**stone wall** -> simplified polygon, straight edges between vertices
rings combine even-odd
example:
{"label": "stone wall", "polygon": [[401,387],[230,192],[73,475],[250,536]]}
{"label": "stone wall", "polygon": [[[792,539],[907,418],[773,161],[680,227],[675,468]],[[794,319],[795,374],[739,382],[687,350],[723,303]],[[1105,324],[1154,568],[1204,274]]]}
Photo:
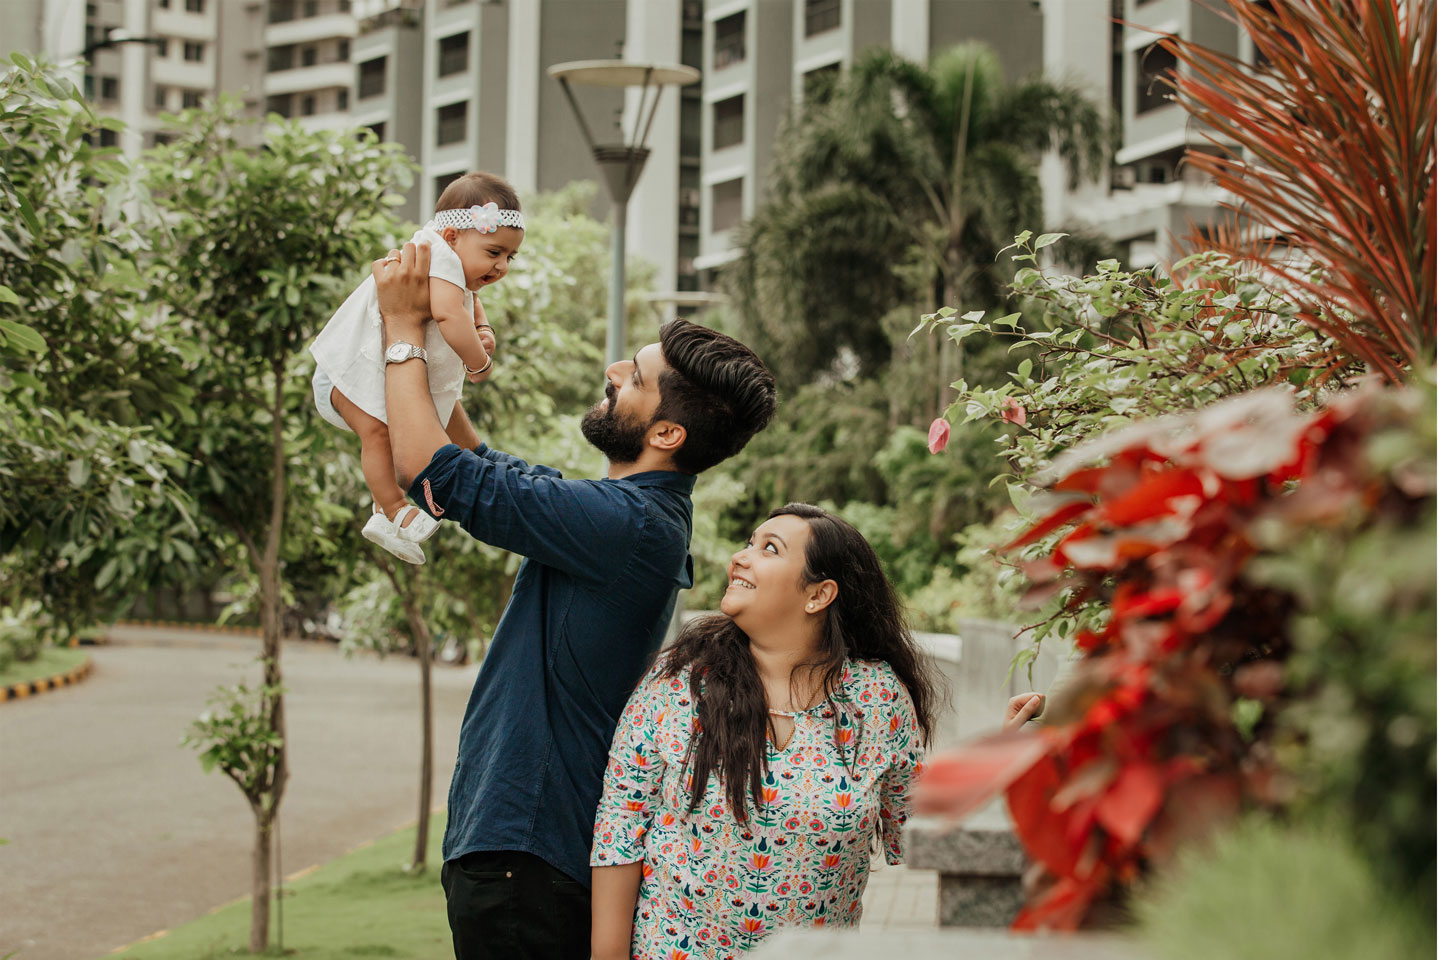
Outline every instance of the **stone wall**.
{"label": "stone wall", "polygon": [[1000,726],[1005,705],[1011,696],[1030,690],[1046,692],[1051,688],[1060,672],[1070,645],[1064,640],[1050,640],[1043,644],[1034,666],[1033,680],[1022,667],[1006,680],[1014,655],[1031,645],[1029,632],[1016,638],[1017,626],[978,618],[959,621],[959,634],[916,634],[917,638],[934,659],[949,685],[950,702],[941,715],[933,749],[945,749]]}

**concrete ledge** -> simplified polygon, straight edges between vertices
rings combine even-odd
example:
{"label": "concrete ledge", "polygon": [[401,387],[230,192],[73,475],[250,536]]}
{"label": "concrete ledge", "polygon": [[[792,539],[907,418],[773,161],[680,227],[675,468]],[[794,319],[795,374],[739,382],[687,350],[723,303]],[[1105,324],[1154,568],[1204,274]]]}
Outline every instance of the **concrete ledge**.
{"label": "concrete ledge", "polygon": [[937,914],[941,927],[1007,928],[1024,902],[1021,878],[1028,862],[1015,835],[1007,813],[998,803],[960,822],[930,818],[914,818],[904,828],[908,865],[914,868],[936,870],[939,876]]}
{"label": "concrete ledge", "polygon": [[960,823],[929,818],[915,818],[906,823],[907,863],[914,868],[938,870],[941,874],[962,874],[976,876],[1017,877],[1024,871],[1027,862],[1024,853],[1007,820],[996,816],[986,817],[981,814]]}
{"label": "concrete ledge", "polygon": [[807,930],[783,930],[746,955],[756,960],[814,960],[817,956],[830,960],[874,960],[878,957],[904,957],[908,960],[951,960],[977,958],[985,960],[1144,960],[1144,956],[1130,939],[1109,934],[1026,935],[995,931]]}
{"label": "concrete ledge", "polygon": [[78,683],[90,674],[93,668],[93,661],[87,657],[82,664],[68,671],[48,677],[9,685],[0,688],[0,702],[24,698]]}

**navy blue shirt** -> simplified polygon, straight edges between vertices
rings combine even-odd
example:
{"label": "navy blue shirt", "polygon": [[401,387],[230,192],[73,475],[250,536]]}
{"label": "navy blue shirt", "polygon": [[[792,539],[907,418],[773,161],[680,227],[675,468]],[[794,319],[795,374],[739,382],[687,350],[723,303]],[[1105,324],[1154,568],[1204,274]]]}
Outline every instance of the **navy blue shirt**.
{"label": "navy blue shirt", "polygon": [[442,858],[451,860],[473,851],[524,851],[537,856],[575,880],[590,885],[589,850],[611,737],[627,700],[666,633],[678,590],[691,587],[692,476],[672,471],[645,472],[616,480],[570,480],[551,468],[532,464],[482,445],[472,452],[451,444],[441,448],[411,485],[411,497],[434,516],[458,523],[475,538],[525,557],[466,708],[451,787]]}

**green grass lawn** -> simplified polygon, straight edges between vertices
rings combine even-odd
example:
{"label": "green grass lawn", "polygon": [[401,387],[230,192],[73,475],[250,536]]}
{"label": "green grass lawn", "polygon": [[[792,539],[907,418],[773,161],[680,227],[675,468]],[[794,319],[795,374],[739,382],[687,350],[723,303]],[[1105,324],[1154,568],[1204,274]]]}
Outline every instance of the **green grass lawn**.
{"label": "green grass lawn", "polygon": [[35,660],[12,663],[8,669],[0,672],[0,687],[22,682],[26,682],[65,673],[83,663],[89,654],[87,650],[79,648],[45,646],[41,650]]}
{"label": "green grass lawn", "polygon": [[[411,960],[452,960],[453,954],[443,892],[439,881],[441,840],[445,824],[443,814],[431,817],[427,872],[414,877],[403,870],[413,851],[414,827],[408,827],[330,862],[287,886],[284,900],[284,956],[310,960],[337,960],[360,957],[393,957]],[[251,904],[248,897],[173,930],[158,939],[131,947],[117,956],[139,960],[208,960],[247,954]],[[270,955],[280,956],[275,937],[276,917],[272,902]]]}

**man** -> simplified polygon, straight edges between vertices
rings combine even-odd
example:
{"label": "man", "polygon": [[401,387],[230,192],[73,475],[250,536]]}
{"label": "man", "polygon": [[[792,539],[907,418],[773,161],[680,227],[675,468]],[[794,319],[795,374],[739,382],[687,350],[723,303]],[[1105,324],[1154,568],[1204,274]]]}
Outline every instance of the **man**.
{"label": "man", "polygon": [[628,697],[662,639],[679,589],[690,587],[691,494],[696,475],[738,452],[773,416],[776,386],[762,362],[738,341],[682,320],[663,326],[660,339],[605,370],[605,397],[582,419],[582,433],[610,462],[604,480],[573,480],[485,446],[467,421],[449,426],[472,450],[451,443],[430,397],[421,345],[428,312],[428,249],[409,244],[373,266],[386,336],[388,425],[396,468],[412,499],[433,516],[457,522],[476,538],[526,556],[466,709],[451,788],[441,876],[457,958],[585,958],[589,952],[589,847],[610,739]]}

